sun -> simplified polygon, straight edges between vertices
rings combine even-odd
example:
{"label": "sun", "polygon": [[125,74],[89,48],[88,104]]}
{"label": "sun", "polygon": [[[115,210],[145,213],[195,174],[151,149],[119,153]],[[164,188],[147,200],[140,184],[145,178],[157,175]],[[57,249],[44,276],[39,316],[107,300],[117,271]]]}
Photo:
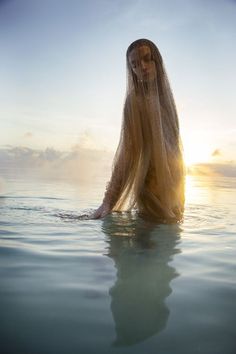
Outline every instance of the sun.
{"label": "sun", "polygon": [[184,159],[187,166],[190,166],[194,164],[211,162],[212,158],[212,151],[213,151],[211,146],[203,143],[204,142],[198,141],[198,143],[190,142],[191,141],[187,142],[184,145]]}

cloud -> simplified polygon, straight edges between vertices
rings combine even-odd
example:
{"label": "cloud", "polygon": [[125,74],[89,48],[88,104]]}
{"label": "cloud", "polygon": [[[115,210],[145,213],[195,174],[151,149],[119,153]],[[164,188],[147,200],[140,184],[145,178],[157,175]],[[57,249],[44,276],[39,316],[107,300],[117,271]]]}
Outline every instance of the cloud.
{"label": "cloud", "polygon": [[87,129],[83,131],[84,132],[80,134],[79,139],[79,144],[73,146],[73,150],[74,149],[81,147],[88,149],[97,149],[94,147],[96,147],[95,143],[95,139],[93,135],[89,130],[90,129]]}
{"label": "cloud", "polygon": [[215,149],[212,153],[211,156],[214,157],[221,156],[221,151],[219,149]]}
{"label": "cloud", "polygon": [[33,137],[33,133],[29,132],[27,132],[24,134],[24,138],[32,138]]}
{"label": "cloud", "polygon": [[111,169],[112,155],[111,153],[103,150],[90,149],[77,145],[72,147],[70,151],[60,151],[51,147],[44,150],[38,150],[25,147],[6,147],[0,149],[0,172],[3,176],[14,172],[14,175],[32,176],[40,178],[61,179],[66,179],[81,182],[93,182],[102,177],[108,178]]}
{"label": "cloud", "polygon": [[195,164],[189,167],[187,173],[190,175],[212,176],[236,177],[236,165],[235,161],[228,161],[230,162],[220,163],[205,163]]}

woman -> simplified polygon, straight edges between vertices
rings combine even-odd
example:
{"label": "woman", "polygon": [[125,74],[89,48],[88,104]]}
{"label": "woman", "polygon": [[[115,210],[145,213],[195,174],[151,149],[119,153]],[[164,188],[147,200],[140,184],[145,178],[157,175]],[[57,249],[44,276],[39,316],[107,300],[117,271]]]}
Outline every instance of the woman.
{"label": "woman", "polygon": [[184,190],[185,170],[183,160],[178,118],[174,100],[161,55],[157,47],[148,39],[139,39],[128,47],[126,56],[127,64],[127,91],[124,108],[122,126],[119,144],[114,159],[111,179],[107,186],[106,192],[101,206],[93,213],[93,218],[100,218],[114,211],[130,210],[136,207],[141,215],[166,222],[178,221],[182,219],[184,208]]}

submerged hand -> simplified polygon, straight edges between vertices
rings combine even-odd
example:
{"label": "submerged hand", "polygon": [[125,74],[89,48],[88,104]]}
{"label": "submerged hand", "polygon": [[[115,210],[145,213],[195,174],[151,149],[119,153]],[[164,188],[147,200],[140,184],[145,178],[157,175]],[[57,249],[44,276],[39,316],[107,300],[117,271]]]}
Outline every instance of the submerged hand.
{"label": "submerged hand", "polygon": [[111,212],[111,208],[106,204],[103,203],[91,216],[92,219],[96,219],[105,217],[105,216]]}

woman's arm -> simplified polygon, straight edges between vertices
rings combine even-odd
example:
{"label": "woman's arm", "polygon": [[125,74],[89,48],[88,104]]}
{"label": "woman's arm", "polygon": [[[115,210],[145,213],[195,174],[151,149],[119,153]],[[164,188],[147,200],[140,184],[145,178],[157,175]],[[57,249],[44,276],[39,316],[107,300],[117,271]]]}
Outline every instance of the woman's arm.
{"label": "woman's arm", "polygon": [[108,184],[107,185],[105,194],[102,203],[98,209],[92,214],[92,218],[96,219],[104,217],[111,212],[117,201],[119,197],[121,189],[122,183],[122,169],[123,167],[121,161],[122,157],[120,157],[117,162],[113,170],[111,178]]}

